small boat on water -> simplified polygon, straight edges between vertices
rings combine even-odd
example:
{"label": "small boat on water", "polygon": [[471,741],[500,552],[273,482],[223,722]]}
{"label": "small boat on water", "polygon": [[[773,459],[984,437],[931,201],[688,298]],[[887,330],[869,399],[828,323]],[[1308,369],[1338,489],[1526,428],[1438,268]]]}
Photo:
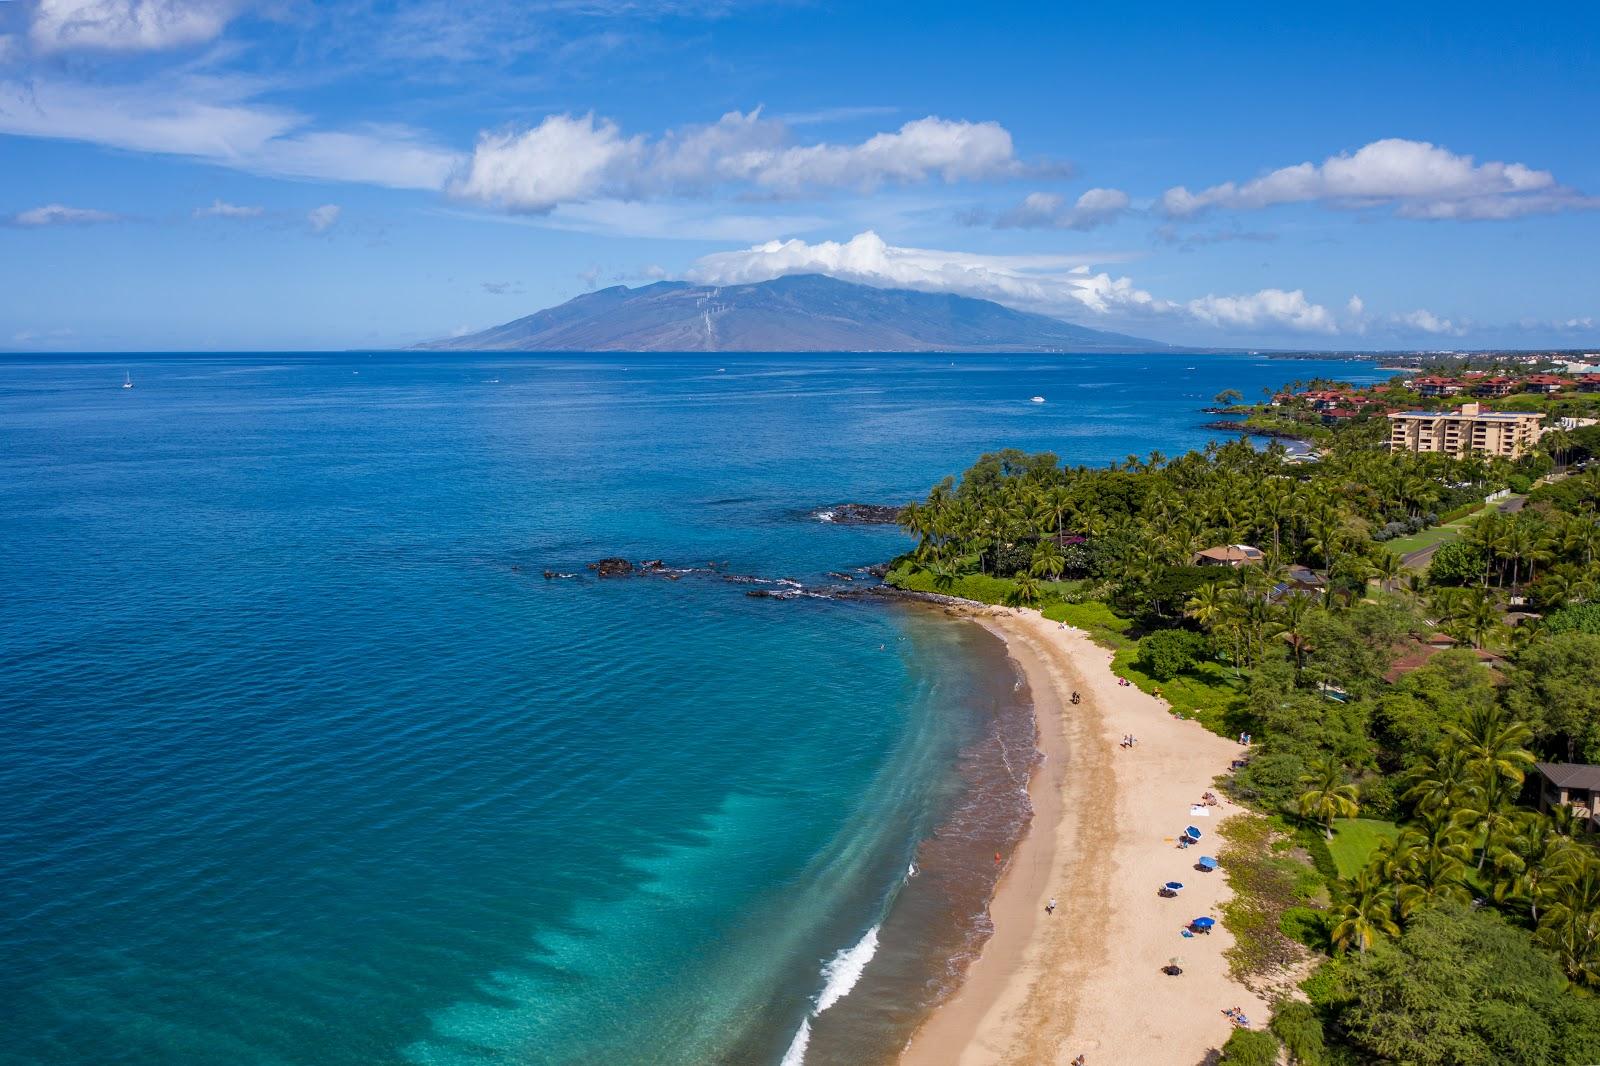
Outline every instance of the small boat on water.
{"label": "small boat on water", "polygon": [[133,384],[131,380],[131,374],[125,371],[125,380],[121,387],[125,389],[129,389],[133,388]]}
{"label": "small boat on water", "polygon": [[1043,396],[1035,395],[1030,398],[1030,402],[1040,404],[1047,402]]}

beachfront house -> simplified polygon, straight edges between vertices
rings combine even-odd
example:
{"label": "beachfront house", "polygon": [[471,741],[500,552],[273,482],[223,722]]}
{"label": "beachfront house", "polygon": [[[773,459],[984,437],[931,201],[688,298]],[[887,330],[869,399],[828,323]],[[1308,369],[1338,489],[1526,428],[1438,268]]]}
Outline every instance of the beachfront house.
{"label": "beachfront house", "polygon": [[1540,762],[1535,764],[1534,779],[1537,783],[1539,809],[1546,812],[1553,806],[1567,806],[1583,818],[1585,828],[1591,831],[1600,831],[1600,765]]}
{"label": "beachfront house", "polygon": [[1193,557],[1192,564],[1196,566],[1223,566],[1233,568],[1259,564],[1264,560],[1264,553],[1252,546],[1240,544],[1217,546],[1200,551]]}

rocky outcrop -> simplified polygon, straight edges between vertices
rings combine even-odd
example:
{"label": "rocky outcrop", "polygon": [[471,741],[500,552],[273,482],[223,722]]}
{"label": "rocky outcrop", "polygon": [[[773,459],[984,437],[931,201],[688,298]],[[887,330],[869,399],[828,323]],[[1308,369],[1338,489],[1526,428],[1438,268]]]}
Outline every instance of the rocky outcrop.
{"label": "rocky outcrop", "polygon": [[856,503],[843,503],[812,512],[813,516],[823,522],[851,525],[872,524],[895,524],[902,508],[895,506]]}

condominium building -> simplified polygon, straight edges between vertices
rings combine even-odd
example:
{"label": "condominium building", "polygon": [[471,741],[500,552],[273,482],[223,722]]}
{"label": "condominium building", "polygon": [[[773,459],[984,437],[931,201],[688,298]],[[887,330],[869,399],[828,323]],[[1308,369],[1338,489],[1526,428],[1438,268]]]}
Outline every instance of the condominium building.
{"label": "condominium building", "polygon": [[1391,427],[1390,451],[1440,452],[1459,457],[1472,451],[1515,460],[1531,450],[1539,437],[1542,413],[1483,412],[1478,403],[1466,403],[1454,412],[1411,411],[1390,413]]}

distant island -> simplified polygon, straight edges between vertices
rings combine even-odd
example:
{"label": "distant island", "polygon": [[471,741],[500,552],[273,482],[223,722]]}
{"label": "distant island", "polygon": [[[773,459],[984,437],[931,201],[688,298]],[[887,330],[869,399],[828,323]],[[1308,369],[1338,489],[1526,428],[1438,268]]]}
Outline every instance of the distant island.
{"label": "distant island", "polygon": [[1021,352],[1150,352],[1178,350],[1159,342],[1095,329],[969,297],[866,286],[819,275],[795,275],[752,284],[716,287],[671,280],[631,289],[620,285],[581,295],[565,303],[481,332],[419,344],[418,349],[465,351],[703,351],[726,352],[878,351]]}

